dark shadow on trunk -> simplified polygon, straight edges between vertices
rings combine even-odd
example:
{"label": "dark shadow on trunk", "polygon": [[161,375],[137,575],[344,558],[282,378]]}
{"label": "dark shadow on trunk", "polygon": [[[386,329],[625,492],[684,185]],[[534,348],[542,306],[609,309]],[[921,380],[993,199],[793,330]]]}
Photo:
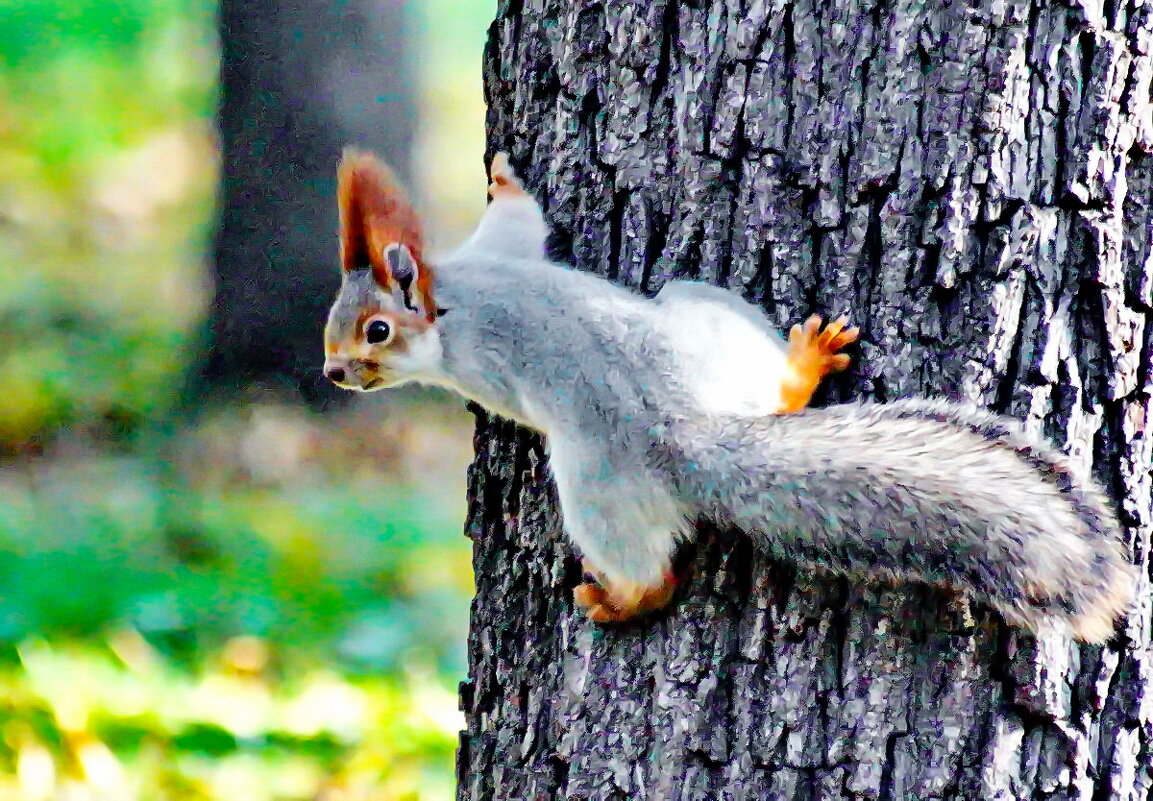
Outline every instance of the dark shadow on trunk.
{"label": "dark shadow on trunk", "polygon": [[211,314],[210,347],[201,390],[238,387],[254,382],[286,385],[315,403],[331,400],[339,393],[320,377],[321,333],[326,312],[340,282],[336,244],[335,167],[343,146],[354,144],[376,151],[394,165],[407,165],[414,124],[413,84],[406,56],[410,39],[403,0],[338,2],[224,1],[221,6],[222,94],[219,116],[223,155],[221,208],[214,263],[215,297]]}

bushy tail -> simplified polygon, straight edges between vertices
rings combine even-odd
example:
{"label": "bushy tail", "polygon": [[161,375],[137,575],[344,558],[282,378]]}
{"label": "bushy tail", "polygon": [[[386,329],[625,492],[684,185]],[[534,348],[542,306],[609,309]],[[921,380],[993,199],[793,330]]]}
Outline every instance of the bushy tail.
{"label": "bushy tail", "polygon": [[1058,452],[1026,434],[1019,424],[969,406],[939,401],[902,401],[890,404],[850,404],[766,418],[673,422],[653,453],[658,465],[708,515],[734,523],[776,554],[849,573],[880,573],[899,580],[916,580],[968,590],[998,609],[1012,623],[1036,630],[1046,619],[1065,623],[1080,641],[1103,642],[1132,601],[1137,573],[1125,557],[1116,520],[1100,490]]}

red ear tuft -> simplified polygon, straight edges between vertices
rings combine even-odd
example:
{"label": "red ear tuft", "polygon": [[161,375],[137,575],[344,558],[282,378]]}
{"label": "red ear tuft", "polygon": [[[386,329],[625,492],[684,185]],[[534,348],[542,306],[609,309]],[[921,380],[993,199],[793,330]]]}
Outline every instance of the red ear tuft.
{"label": "red ear tuft", "polygon": [[405,245],[418,265],[425,292],[431,290],[431,274],[422,258],[422,237],[417,217],[391,170],[371,153],[347,148],[338,168],[338,195],[342,266],[345,271],[370,266],[379,285],[386,290],[392,290],[396,283],[385,262],[384,253],[387,246],[393,243]]}

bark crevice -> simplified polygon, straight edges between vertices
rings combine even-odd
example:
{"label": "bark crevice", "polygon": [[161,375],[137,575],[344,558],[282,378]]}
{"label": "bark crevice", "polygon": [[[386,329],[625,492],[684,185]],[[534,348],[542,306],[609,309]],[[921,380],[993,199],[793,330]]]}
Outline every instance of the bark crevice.
{"label": "bark crevice", "polygon": [[[1147,577],[1153,521],[1153,106],[1153,11],[1141,2],[1060,4],[1042,0],[975,0],[971,3],[760,0],[539,1],[500,7],[486,55],[490,147],[509,150],[546,208],[562,256],[649,293],[670,278],[692,274],[761,302],[783,329],[814,312],[851,315],[864,337],[853,370],[831,382],[826,397],[963,396],[1025,420],[1094,469],[1118,503],[1136,559]],[[563,540],[541,442],[482,414],[469,490],[477,577],[461,757],[460,799],[1140,799],[1153,793],[1150,614],[1147,592],[1121,637],[1103,648],[1079,648],[1010,631],[988,610],[919,585],[894,586],[816,575],[758,554],[741,537],[702,527],[689,580],[668,615],[609,631],[587,624],[568,600],[580,570]]]}

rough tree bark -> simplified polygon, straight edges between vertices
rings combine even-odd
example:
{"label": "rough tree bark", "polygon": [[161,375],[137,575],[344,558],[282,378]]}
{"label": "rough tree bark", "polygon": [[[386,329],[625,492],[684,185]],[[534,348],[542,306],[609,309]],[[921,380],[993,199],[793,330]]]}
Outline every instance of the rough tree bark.
{"label": "rough tree bark", "polygon": [[[671,277],[691,276],[721,284],[762,304],[784,327],[812,313],[848,312],[864,332],[859,358],[826,399],[962,396],[1027,421],[1088,462],[1117,498],[1133,552],[1146,577],[1151,531],[1153,232],[1153,7],[1146,1],[949,0],[698,0],[501,2],[485,56],[490,149],[508,148],[557,229],[558,256],[650,293]],[[1106,648],[1035,639],[1008,629],[993,615],[919,587],[866,586],[765,560],[740,538],[706,529],[693,556],[694,577],[670,614],[646,624],[607,631],[587,623],[569,601],[580,571],[563,540],[540,441],[480,414],[470,489],[477,589],[470,642],[470,679],[461,688],[467,723],[458,758],[460,799],[928,799],[1145,799],[1153,789],[1150,612],[1147,591],[1123,633]]]}

